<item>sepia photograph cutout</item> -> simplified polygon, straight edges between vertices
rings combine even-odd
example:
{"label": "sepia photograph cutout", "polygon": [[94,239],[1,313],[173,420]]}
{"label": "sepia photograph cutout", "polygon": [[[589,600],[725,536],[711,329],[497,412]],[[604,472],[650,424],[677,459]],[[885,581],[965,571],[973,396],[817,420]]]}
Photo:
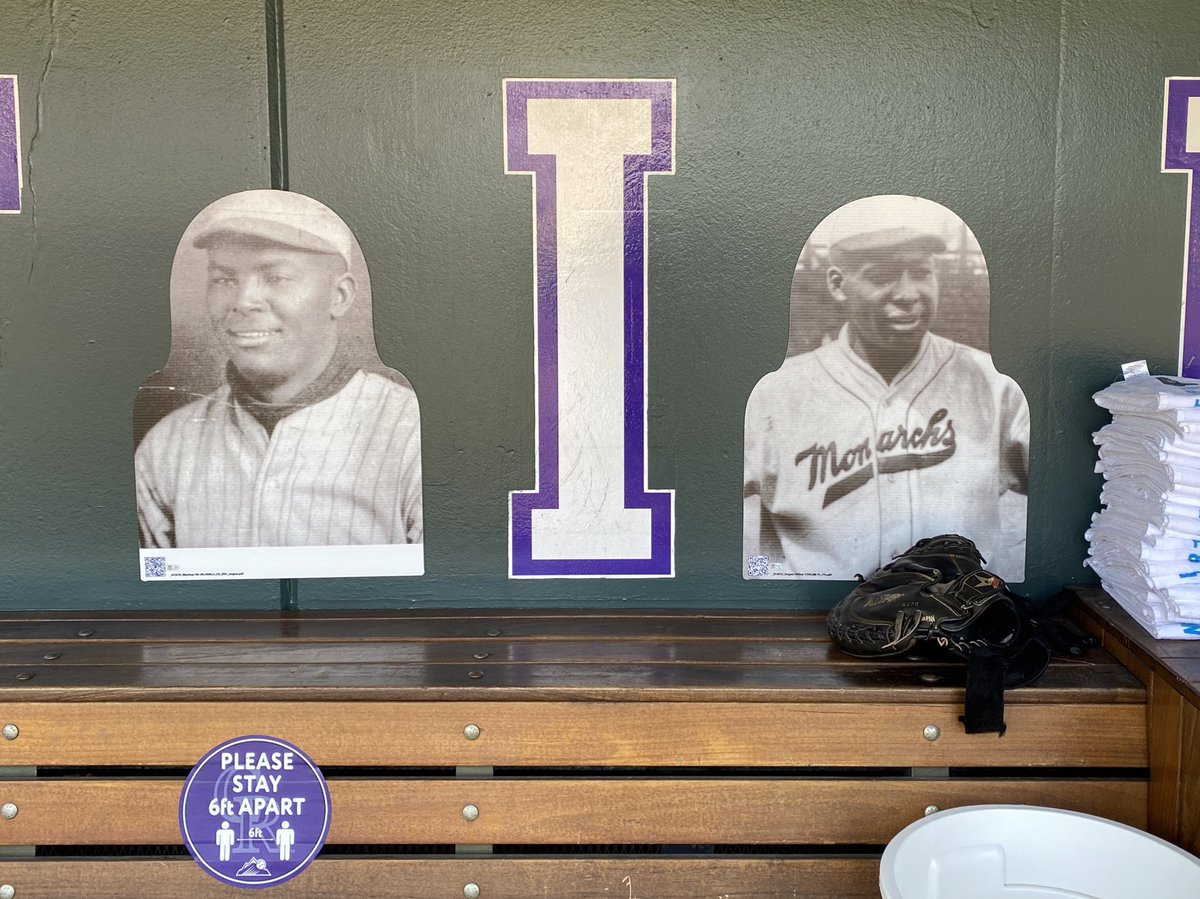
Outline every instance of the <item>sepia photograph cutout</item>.
{"label": "sepia photograph cutout", "polygon": [[1029,422],[1028,404],[1018,383],[995,369],[989,347],[990,284],[982,249],[965,221],[933,200],[889,194],[855,200],[834,211],[815,228],[800,252],[791,288],[789,346],[783,366],[759,380],[746,405],[744,449],[743,575],[747,578],[798,578],[847,580],[870,574],[922,538],[958,532],[976,542],[991,571],[1012,583],[1024,580]]}
{"label": "sepia photograph cutout", "polygon": [[424,571],[420,425],[417,397],[404,376],[380,362],[374,341],[369,277],[357,239],[337,214],[314,199],[289,191],[253,190],[222,197],[199,213],[182,235],[172,267],[170,290],[172,341],[167,365],[144,382],[134,402],[135,480],[142,580],[420,575]]}

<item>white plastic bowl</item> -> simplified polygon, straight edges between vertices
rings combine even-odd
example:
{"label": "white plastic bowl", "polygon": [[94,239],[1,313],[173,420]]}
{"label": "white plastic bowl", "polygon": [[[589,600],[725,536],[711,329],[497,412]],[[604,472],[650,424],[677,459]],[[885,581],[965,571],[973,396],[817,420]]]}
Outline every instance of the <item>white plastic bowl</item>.
{"label": "white plastic bowl", "polygon": [[979,805],[935,813],[906,827],[888,844],[881,859],[880,886],[883,899],[1097,899],[1198,899],[1200,895],[1200,859],[1152,835],[1107,819],[1059,809],[1014,805]]}

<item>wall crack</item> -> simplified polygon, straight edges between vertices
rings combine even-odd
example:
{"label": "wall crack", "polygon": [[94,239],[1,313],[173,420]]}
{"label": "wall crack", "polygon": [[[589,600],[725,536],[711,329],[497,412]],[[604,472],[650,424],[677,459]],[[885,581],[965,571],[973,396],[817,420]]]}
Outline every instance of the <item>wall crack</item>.
{"label": "wall crack", "polygon": [[[48,43],[46,57],[36,86],[35,97],[35,107],[36,111],[35,124],[27,152],[28,174],[27,182],[33,239],[33,244],[27,276],[27,284],[32,281],[37,255],[38,236],[37,225],[37,201],[35,183],[35,151],[45,126],[45,87],[50,73],[60,48],[62,25],[62,18],[60,14],[60,0],[50,0],[48,5],[49,27]],[[67,20],[68,27],[73,21],[73,14]]]}

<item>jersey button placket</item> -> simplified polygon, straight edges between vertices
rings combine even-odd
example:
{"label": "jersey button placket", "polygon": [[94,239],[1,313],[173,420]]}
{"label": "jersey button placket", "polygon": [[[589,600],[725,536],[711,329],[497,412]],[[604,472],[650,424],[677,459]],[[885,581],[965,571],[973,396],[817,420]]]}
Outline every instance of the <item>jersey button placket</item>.
{"label": "jersey button placket", "polygon": [[[889,510],[881,515],[881,546],[884,551],[884,562],[907,549],[911,544],[911,481],[908,472],[890,472],[881,476],[880,491],[881,510]],[[888,397],[881,403],[883,430],[895,433],[902,425],[907,431],[909,424],[906,414],[897,418],[893,410],[896,404],[893,397]],[[893,456],[904,452],[903,447],[896,446],[889,455]]]}
{"label": "jersey button placket", "polygon": [[279,513],[281,509],[281,472],[277,471],[275,462],[279,458],[287,458],[286,452],[281,454],[280,446],[285,440],[286,426],[281,422],[276,425],[269,438],[256,485],[254,506],[255,512],[252,522],[253,542],[249,545],[280,545],[280,532],[264,534],[264,521],[279,522]]}

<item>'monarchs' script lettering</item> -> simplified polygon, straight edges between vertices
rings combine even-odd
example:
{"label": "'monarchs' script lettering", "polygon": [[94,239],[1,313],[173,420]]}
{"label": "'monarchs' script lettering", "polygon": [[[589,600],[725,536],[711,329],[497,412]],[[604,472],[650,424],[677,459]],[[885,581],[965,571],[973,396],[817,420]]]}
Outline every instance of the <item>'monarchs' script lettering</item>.
{"label": "'monarchs' script lettering", "polygon": [[956,443],[953,423],[946,408],[940,408],[932,414],[926,424],[909,429],[903,424],[876,434],[873,444],[870,436],[840,452],[835,440],[821,445],[816,443],[796,454],[794,462],[798,467],[807,461],[809,467],[808,490],[812,491],[828,481],[832,482],[826,491],[822,506],[827,506],[869,482],[877,472],[890,474],[929,467],[945,461],[954,454]]}

